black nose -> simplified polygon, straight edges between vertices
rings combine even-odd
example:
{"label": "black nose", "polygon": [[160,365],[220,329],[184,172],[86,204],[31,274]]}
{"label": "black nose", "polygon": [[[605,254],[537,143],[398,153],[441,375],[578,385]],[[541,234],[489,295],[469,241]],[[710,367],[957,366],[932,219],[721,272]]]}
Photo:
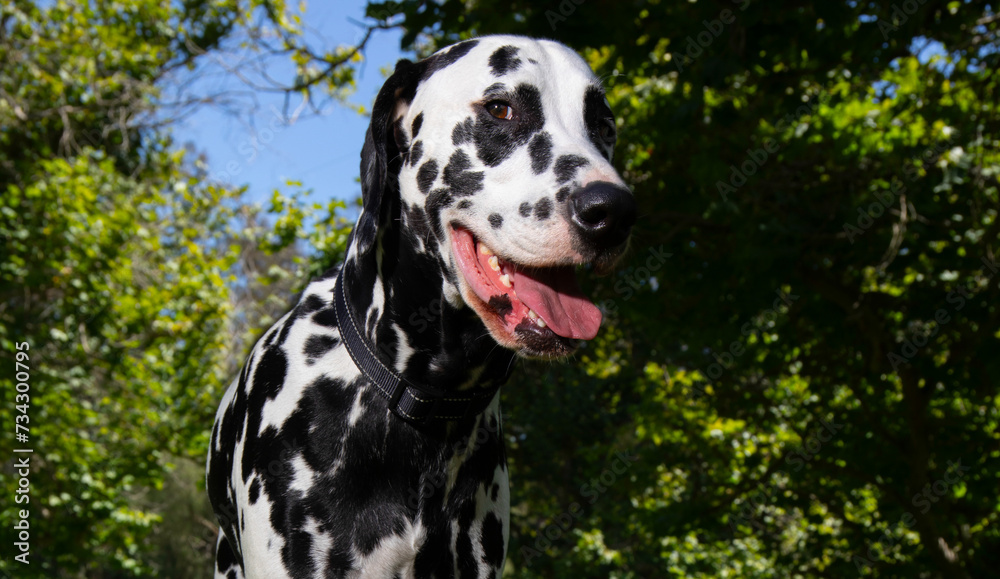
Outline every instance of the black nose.
{"label": "black nose", "polygon": [[623,243],[628,237],[636,218],[636,205],[632,193],[623,187],[606,182],[593,182],[573,193],[570,198],[571,218],[583,240],[596,249],[611,249]]}

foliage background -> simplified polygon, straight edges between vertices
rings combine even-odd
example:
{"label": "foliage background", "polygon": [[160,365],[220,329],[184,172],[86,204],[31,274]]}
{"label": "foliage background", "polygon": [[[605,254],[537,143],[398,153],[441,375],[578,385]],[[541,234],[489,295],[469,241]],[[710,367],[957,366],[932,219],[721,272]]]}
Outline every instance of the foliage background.
{"label": "foliage background", "polygon": [[[512,577],[988,577],[1000,566],[1000,435],[998,285],[1000,137],[997,6],[982,1],[820,2],[555,0],[546,2],[370,2],[369,15],[381,26],[404,25],[403,44],[422,53],[477,34],[508,32],[556,38],[578,49],[602,76],[619,121],[618,165],[640,199],[641,216],[629,258],[615,274],[586,282],[607,313],[602,333],[567,364],[524,363],[504,393],[514,507],[508,574]],[[347,227],[334,206],[316,207],[277,192],[266,210],[247,205],[244,190],[207,182],[197,157],[172,143],[168,123],[198,99],[163,99],[172,71],[191,67],[240,29],[277,31],[254,49],[295,60],[300,73],[285,89],[337,97],[353,83],[351,69],[362,58],[348,47],[316,51],[303,44],[293,10],[276,1],[178,3],[14,2],[0,9],[0,239],[0,342],[7,353],[22,339],[32,343],[32,436],[41,450],[33,458],[33,572],[58,577],[194,576],[205,573],[213,532],[200,487],[201,459],[217,401],[251,342],[307,277],[338,258]],[[14,472],[4,463],[4,497],[13,496]],[[6,538],[2,568],[28,575],[11,563]],[[15,514],[6,507],[0,524],[10,530]]]}

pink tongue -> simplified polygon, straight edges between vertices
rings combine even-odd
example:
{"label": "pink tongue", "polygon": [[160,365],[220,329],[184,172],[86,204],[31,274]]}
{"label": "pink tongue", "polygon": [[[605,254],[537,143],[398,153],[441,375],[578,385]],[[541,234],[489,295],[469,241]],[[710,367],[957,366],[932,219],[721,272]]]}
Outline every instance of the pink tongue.
{"label": "pink tongue", "polygon": [[598,332],[602,317],[600,310],[580,293],[572,267],[529,269],[518,269],[513,277],[517,298],[539,315],[553,332],[566,338],[590,340],[594,338]]}

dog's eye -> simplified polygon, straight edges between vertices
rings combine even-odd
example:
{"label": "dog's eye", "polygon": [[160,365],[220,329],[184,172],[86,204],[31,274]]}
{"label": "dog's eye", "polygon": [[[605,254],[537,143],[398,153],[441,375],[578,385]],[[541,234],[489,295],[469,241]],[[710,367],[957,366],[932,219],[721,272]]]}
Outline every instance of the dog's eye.
{"label": "dog's eye", "polygon": [[616,128],[613,120],[609,119],[607,119],[600,125],[599,132],[600,138],[606,142],[610,142],[614,140],[616,135]]}
{"label": "dog's eye", "polygon": [[511,120],[513,116],[513,108],[509,105],[501,101],[491,101],[485,105],[486,110],[493,116],[498,119],[507,120]]}

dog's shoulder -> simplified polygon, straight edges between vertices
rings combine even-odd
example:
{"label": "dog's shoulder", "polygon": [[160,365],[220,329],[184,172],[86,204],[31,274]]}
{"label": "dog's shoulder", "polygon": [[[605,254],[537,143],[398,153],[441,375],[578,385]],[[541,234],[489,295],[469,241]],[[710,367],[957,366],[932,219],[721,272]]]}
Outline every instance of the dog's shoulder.
{"label": "dog's shoulder", "polygon": [[333,287],[336,279],[336,270],[309,283],[292,309],[274,323],[258,340],[247,358],[239,375],[231,385],[220,406],[212,438],[212,448],[223,448],[238,443],[245,449],[255,446],[261,437],[275,436],[294,426],[292,422],[316,391],[345,385],[357,377],[358,373],[342,347],[333,304]]}
{"label": "dog's shoulder", "polygon": [[342,345],[338,322],[333,303],[333,291],[336,280],[336,270],[308,283],[295,306],[261,336],[247,361],[242,374],[246,377],[242,382],[248,399],[249,411],[259,414],[261,419],[260,431],[271,427],[281,430],[289,414],[294,411],[302,397],[317,386],[329,387],[335,384],[345,385],[358,375]]}

